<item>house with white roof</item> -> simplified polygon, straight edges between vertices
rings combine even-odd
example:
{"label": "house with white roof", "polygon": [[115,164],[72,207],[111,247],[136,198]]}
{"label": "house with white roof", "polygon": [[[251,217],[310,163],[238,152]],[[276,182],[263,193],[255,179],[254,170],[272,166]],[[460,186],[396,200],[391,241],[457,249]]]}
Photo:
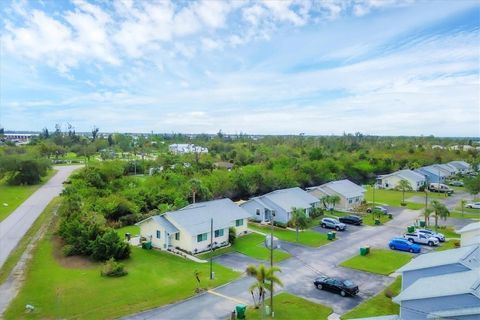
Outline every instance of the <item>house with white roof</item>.
{"label": "house with white roof", "polygon": [[476,319],[480,319],[480,268],[476,268],[471,270],[421,278],[405,289],[397,296],[392,300],[400,305],[400,319],[416,320],[417,319],[454,319],[459,320]]}
{"label": "house with white roof", "polygon": [[480,245],[480,222],[474,222],[476,223],[471,223],[465,226],[461,229],[456,232],[459,233],[461,237],[461,246]]}
{"label": "house with white roof", "polygon": [[452,161],[448,163],[448,164],[457,168],[458,172],[462,173],[466,173],[471,171],[471,165],[464,161]]}
{"label": "house with white roof", "polygon": [[198,153],[208,153],[208,148],[194,145],[195,144],[172,144],[170,145],[169,146],[169,151],[175,154]]}
{"label": "house with white roof", "polygon": [[307,192],[314,196],[319,200],[326,196],[338,196],[340,199],[340,203],[335,207],[342,210],[350,210],[361,203],[364,199],[364,195],[366,191],[364,188],[350,181],[351,180],[343,179],[345,180],[334,181],[318,186],[307,188]]}
{"label": "house with white roof", "polygon": [[390,174],[382,175],[378,176],[376,180],[376,186],[380,188],[387,189],[393,189],[397,188],[401,180],[405,180],[409,182],[411,186],[412,190],[417,191],[423,186],[425,186],[426,182],[426,178],[424,175],[409,169],[404,169],[406,170],[401,170],[394,172]]}
{"label": "house with white roof", "polygon": [[234,227],[238,236],[247,232],[247,222],[250,214],[229,199],[216,200],[192,204],[177,211],[167,212],[163,214],[150,217],[135,224],[140,227],[140,235],[148,240],[152,242],[153,247],[166,250],[176,248],[193,254],[209,250],[212,242],[214,247],[220,247],[228,244],[229,227]]}
{"label": "house with white roof", "polygon": [[305,214],[309,216],[314,207],[318,207],[320,203],[319,199],[311,195],[307,192],[297,187],[292,188],[277,190],[264,195],[251,198],[240,205],[240,207],[246,210],[250,215],[251,219],[260,222],[271,221],[272,217],[274,221],[286,224],[291,219],[293,209],[300,209],[304,210]]}

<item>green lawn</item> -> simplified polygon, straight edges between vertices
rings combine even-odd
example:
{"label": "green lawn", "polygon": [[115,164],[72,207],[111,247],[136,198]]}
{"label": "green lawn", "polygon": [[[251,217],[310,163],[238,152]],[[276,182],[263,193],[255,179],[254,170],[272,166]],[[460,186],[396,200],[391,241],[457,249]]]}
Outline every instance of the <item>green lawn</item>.
{"label": "green lawn", "polygon": [[135,225],[130,225],[132,226],[128,226],[117,229],[116,230],[117,233],[120,237],[122,240],[125,236],[125,233],[129,233],[133,236],[136,236],[140,234],[140,229],[139,227]]}
{"label": "green lawn", "polygon": [[[363,223],[364,225],[375,226],[375,218],[373,214],[372,213],[368,213],[370,214],[363,215]],[[383,224],[391,220],[387,215],[382,214],[381,216],[380,214],[380,220],[381,224]]]}
{"label": "green lawn", "polygon": [[[50,179],[56,172],[55,170],[50,170],[46,176],[42,178],[42,182],[38,185],[26,186],[12,186],[5,183],[4,181],[0,182],[0,222],[6,218],[19,206],[32,194],[42,185]],[[5,203],[8,206],[4,206]]]}
{"label": "green lawn", "polygon": [[[255,233],[251,233],[237,238],[233,246],[226,248],[217,250],[213,252],[213,256],[218,256],[230,252],[238,252],[258,260],[269,261],[270,257],[270,250],[264,247],[263,244],[265,237],[259,234]],[[284,251],[276,249],[274,252],[273,258],[274,262],[278,262],[290,257],[290,254]],[[198,256],[203,259],[209,259],[211,255],[210,253],[206,253]]]}
{"label": "green lawn", "polygon": [[[296,241],[296,231],[280,228],[275,227],[273,232],[274,236],[281,240],[289,242],[302,244],[307,246],[318,247],[330,242],[327,238],[326,234],[324,234],[310,230],[299,231],[299,242]],[[258,224],[249,223],[249,228],[263,233],[270,233],[270,227],[257,225]]]}
{"label": "green lawn", "polygon": [[370,299],[365,301],[353,309],[341,316],[341,319],[352,319],[359,318],[372,317],[384,315],[390,315],[399,314],[399,305],[393,302],[390,298],[385,295],[385,292],[388,291],[392,293],[392,296],[395,296],[399,294],[401,290],[401,277],[397,277],[393,283],[388,287],[380,293]]}
{"label": "green lawn", "polygon": [[[323,305],[314,303],[305,299],[299,297],[285,292],[282,292],[275,296],[274,297],[274,319],[283,320],[300,319],[309,320],[311,319],[322,320],[326,319],[333,311],[331,308]],[[261,313],[260,309],[256,309],[250,306],[247,310],[246,315],[246,319],[262,319]],[[269,300],[265,300],[265,305],[269,305],[270,298]],[[271,319],[271,317],[266,317],[265,315],[264,319]]]}
{"label": "green lawn", "polygon": [[409,254],[387,249],[382,249],[372,248],[367,256],[361,256],[359,255],[352,258],[341,263],[341,266],[360,270],[384,275],[388,275],[394,272],[399,268],[410,261],[413,257]]}
{"label": "green lawn", "polygon": [[[454,228],[450,226],[439,226],[437,231],[440,233],[445,234],[443,235],[447,238],[456,238],[460,239],[460,235],[459,234],[455,232]],[[430,226],[431,230],[435,230],[435,227]]]}
{"label": "green lawn", "polygon": [[[79,268],[74,266],[64,267],[53,257],[53,245],[49,238],[40,241],[28,268],[25,284],[4,315],[6,319],[63,319],[67,318],[98,319],[111,319],[151,308],[169,304],[194,295],[196,284],[194,271],[199,270],[201,274],[201,286],[210,288],[215,287],[230,281],[238,277],[239,273],[218,265],[214,264],[215,277],[213,281],[208,280],[209,264],[200,264],[162,252],[132,248],[132,257],[125,262],[129,275],[119,278],[106,278],[100,276],[101,265],[96,263],[88,267]],[[25,314],[25,304],[31,304],[36,308],[31,314]]]}
{"label": "green lawn", "polygon": [[56,197],[50,202],[41,214],[20,241],[14,250],[10,254],[0,269],[0,284],[4,282],[15,266],[24,252],[30,242],[40,228],[51,216],[60,203],[60,198]]}
{"label": "green lawn", "polygon": [[433,250],[438,251],[442,251],[452,249],[456,249],[455,243],[458,242],[459,244],[460,240],[449,240],[442,243]]}
{"label": "green lawn", "polygon": [[[382,189],[375,189],[375,203],[378,205],[387,205],[397,207],[401,207],[402,197],[402,193],[401,191]],[[424,208],[424,203],[419,203],[409,202],[408,199],[414,196],[425,197],[425,192],[413,192],[405,192],[406,208],[415,210]],[[373,190],[371,187],[367,187],[367,191],[365,195],[366,202],[373,202]],[[444,194],[428,192],[428,199],[443,199],[445,198]]]}

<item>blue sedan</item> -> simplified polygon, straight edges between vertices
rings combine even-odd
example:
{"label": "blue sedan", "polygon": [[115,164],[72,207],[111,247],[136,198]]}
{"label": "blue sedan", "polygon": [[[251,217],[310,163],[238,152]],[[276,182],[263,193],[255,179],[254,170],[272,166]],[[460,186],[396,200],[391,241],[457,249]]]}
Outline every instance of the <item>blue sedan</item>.
{"label": "blue sedan", "polygon": [[407,240],[402,238],[393,238],[389,243],[389,245],[390,249],[394,250],[407,251],[413,253],[420,253],[421,249],[419,245],[411,243]]}

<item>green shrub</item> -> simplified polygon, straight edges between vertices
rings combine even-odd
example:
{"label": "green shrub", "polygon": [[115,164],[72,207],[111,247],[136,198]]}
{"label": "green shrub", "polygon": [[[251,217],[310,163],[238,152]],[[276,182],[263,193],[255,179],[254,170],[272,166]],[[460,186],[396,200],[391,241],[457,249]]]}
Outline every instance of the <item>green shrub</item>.
{"label": "green shrub", "polygon": [[229,243],[233,245],[235,243],[236,237],[236,232],[235,228],[231,227],[229,229]]}
{"label": "green shrub", "polygon": [[113,257],[106,261],[102,269],[101,274],[102,276],[111,277],[119,277],[127,275],[128,273],[125,269],[123,263],[117,262]]}
{"label": "green shrub", "polygon": [[274,221],[274,226],[282,228],[287,228],[287,224],[279,222]]}
{"label": "green shrub", "polygon": [[122,241],[114,229],[110,229],[101,236],[96,237],[95,241],[92,241],[90,246],[92,254],[92,258],[96,260],[103,261],[113,258],[119,259],[119,260],[128,258],[130,254],[130,247],[128,243]]}

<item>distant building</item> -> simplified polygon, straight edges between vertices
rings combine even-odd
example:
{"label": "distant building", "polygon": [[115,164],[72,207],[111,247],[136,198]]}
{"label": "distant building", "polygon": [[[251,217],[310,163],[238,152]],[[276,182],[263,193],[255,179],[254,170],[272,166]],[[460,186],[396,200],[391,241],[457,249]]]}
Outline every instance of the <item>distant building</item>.
{"label": "distant building", "polygon": [[325,184],[318,186],[307,188],[307,192],[314,196],[319,200],[326,196],[339,196],[340,201],[335,207],[342,210],[350,210],[361,203],[364,199],[364,195],[366,191],[364,188],[350,181],[351,180],[343,179],[345,180],[333,181],[329,182]]}
{"label": "distant building", "polygon": [[5,140],[17,143],[24,143],[29,142],[32,138],[37,137],[40,135],[37,133],[4,133],[3,135]]}
{"label": "distant building", "polygon": [[400,181],[405,180],[409,182],[411,186],[414,191],[418,191],[422,186],[425,186],[426,182],[426,176],[418,172],[411,170],[406,169],[404,170],[400,170],[390,174],[378,176],[376,180],[376,186],[380,188],[389,189],[393,189],[397,188]]}
{"label": "distant building", "polygon": [[252,220],[260,222],[271,221],[273,216],[274,221],[286,224],[291,219],[293,209],[303,209],[305,213],[308,217],[313,209],[313,208],[318,207],[320,203],[318,199],[307,192],[297,187],[292,188],[277,190],[264,195],[252,198],[240,205],[240,207],[246,210],[250,215]]}
{"label": "distant building", "polygon": [[198,153],[208,153],[208,148],[194,145],[192,144],[172,144],[170,145],[169,146],[169,151],[175,154]]}

